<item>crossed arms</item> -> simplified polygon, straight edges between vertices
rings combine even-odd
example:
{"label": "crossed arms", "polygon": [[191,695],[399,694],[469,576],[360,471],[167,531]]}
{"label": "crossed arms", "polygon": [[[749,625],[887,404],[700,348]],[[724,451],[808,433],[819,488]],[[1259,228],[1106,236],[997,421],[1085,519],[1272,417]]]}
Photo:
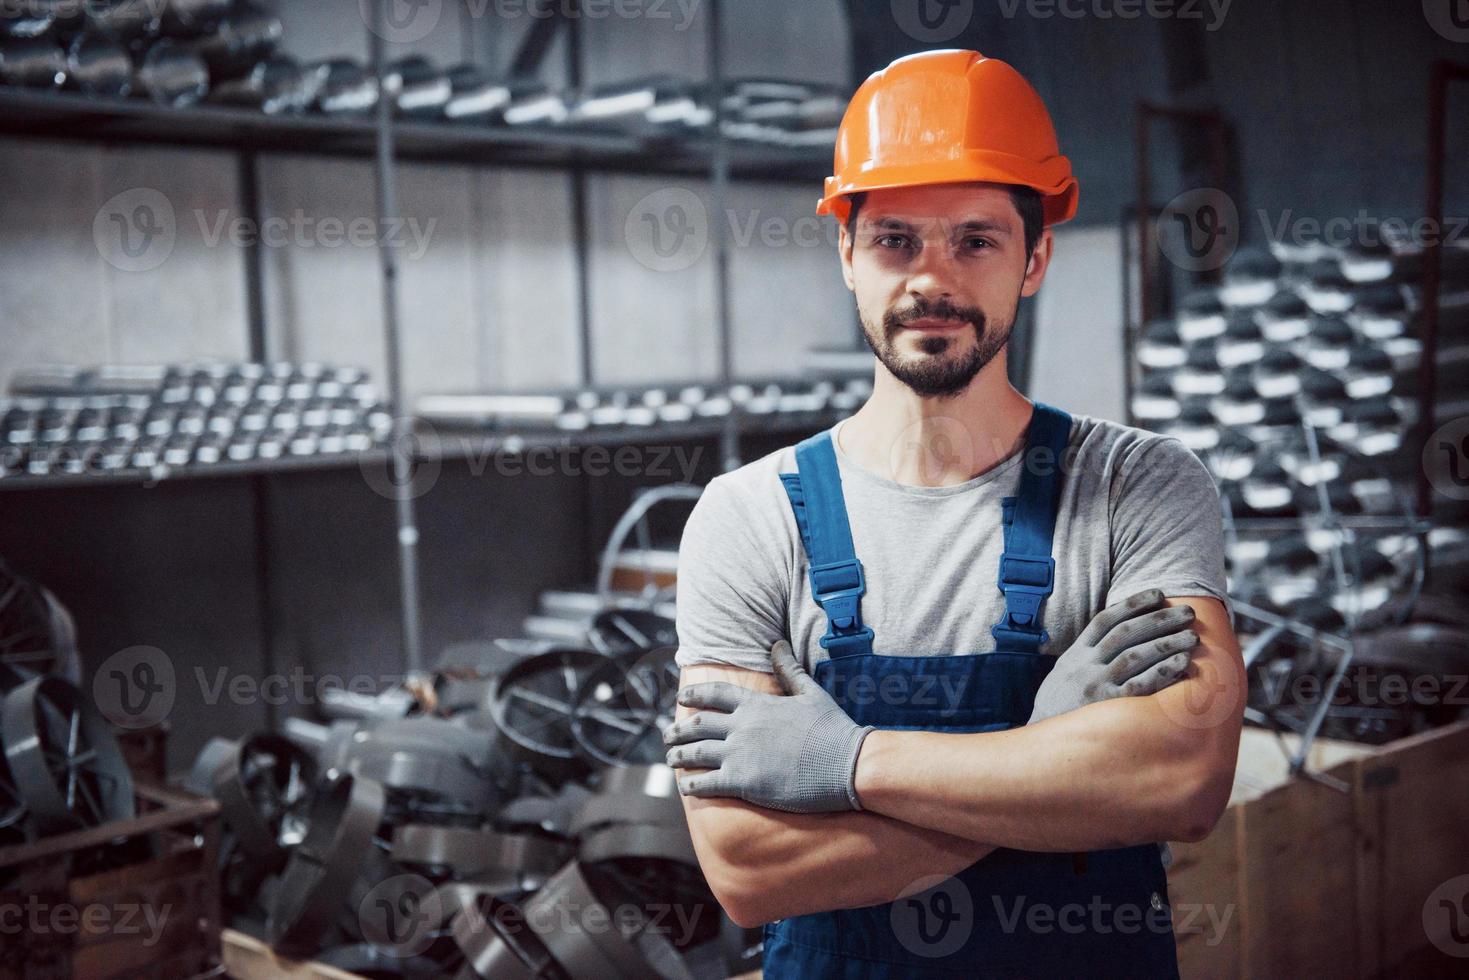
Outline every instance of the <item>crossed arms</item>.
{"label": "crossed arms", "polygon": [[[930,886],[932,876],[952,876],[999,846],[1036,851],[1093,850],[1168,840],[1194,841],[1207,835],[1227,804],[1237,755],[1244,691],[1241,654],[1223,605],[1210,596],[1170,599],[1193,606],[1199,643],[1186,678],[1155,695],[1109,699],[1024,727],[1002,732],[963,734],[878,730],[864,740],[855,775],[864,812],[792,814],[725,798],[683,797],[697,855],[714,893],[734,922],[746,927],[803,913],[880,904]],[[782,692],[773,674],[734,668],[697,664],[682,671],[680,686],[720,679],[774,695]],[[694,712],[680,705],[678,718]]]}

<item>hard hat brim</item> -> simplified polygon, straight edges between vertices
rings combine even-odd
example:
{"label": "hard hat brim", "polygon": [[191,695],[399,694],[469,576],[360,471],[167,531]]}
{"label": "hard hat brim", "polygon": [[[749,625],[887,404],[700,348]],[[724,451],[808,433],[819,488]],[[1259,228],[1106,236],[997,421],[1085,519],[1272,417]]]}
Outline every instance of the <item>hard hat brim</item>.
{"label": "hard hat brim", "polygon": [[1059,224],[1074,217],[1077,208],[1078,185],[1066,157],[1057,155],[1039,164],[1017,156],[991,151],[972,151],[955,159],[902,166],[877,167],[842,180],[834,176],[826,178],[824,195],[815,210],[818,215],[832,214],[844,224],[850,211],[849,195],[868,191],[906,187],[978,182],[1010,184],[1031,187],[1042,195],[1045,226]]}

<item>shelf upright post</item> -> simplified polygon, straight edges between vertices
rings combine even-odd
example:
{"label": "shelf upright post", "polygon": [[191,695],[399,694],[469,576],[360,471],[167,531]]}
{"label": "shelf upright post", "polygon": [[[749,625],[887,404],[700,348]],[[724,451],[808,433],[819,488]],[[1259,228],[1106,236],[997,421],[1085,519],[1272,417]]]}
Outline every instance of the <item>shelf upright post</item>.
{"label": "shelf upright post", "polygon": [[371,60],[379,91],[375,120],[375,169],[379,229],[377,248],[381,266],[387,393],[394,412],[391,454],[398,548],[404,671],[410,675],[423,669],[418,557],[418,532],[412,486],[413,456],[413,419],[404,400],[398,288],[398,263],[394,247],[384,241],[382,230],[393,226],[398,216],[393,121],[396,91],[388,87],[384,32],[387,19],[385,5],[393,0],[374,0],[368,34]]}
{"label": "shelf upright post", "polygon": [[[254,571],[260,644],[259,657],[261,679],[277,674],[275,641],[274,593],[271,572],[271,478],[266,474],[258,474],[250,478],[252,522],[255,539],[255,564]],[[258,237],[253,235],[244,248],[245,295],[248,333],[247,356],[250,361],[265,362],[268,358],[268,351],[264,305],[263,268]],[[241,147],[236,158],[241,216],[253,228],[261,227],[260,187],[257,155],[251,147]],[[278,731],[278,710],[272,699],[264,699],[264,723],[267,731]]]}
{"label": "shelf upright post", "polygon": [[[713,247],[714,267],[714,310],[719,362],[719,382],[727,387],[733,380],[732,335],[730,312],[730,260],[726,220],[726,205],[730,181],[730,154],[723,128],[723,105],[725,94],[723,51],[722,6],[719,0],[709,0],[707,7],[706,43],[713,132],[710,157],[710,240]],[[741,466],[740,427],[740,411],[731,411],[725,418],[720,447],[723,470],[730,471]]]}

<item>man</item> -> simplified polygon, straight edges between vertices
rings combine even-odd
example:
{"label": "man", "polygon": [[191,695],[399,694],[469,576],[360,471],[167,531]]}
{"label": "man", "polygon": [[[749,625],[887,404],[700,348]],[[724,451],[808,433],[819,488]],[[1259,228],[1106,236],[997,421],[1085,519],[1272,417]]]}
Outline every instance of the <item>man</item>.
{"label": "man", "polygon": [[969,51],[933,51],[901,59],[863,83],[845,115],[820,212],[838,217],[841,266],[877,360],[872,398],[835,428],[713,480],[690,517],[681,543],[677,621],[681,675],[678,719],[666,735],[701,864],[716,897],[739,925],[765,925],[766,977],[1177,976],[1160,841],[1202,839],[1224,809],[1231,788],[1243,703],[1243,669],[1228,610],[1217,492],[1202,462],[1175,439],[1029,402],[1007,382],[1007,344],[1020,298],[1040,289],[1054,246],[1049,227],[1075,215],[1077,186],[1038,94],[1008,65]]}

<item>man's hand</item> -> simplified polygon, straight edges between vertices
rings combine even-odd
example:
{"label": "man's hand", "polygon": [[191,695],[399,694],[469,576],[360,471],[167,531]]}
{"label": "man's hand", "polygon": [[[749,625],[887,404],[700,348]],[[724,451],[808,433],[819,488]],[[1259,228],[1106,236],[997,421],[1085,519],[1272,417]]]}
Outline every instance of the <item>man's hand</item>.
{"label": "man's hand", "polygon": [[672,724],[663,737],[671,747],[666,760],[671,767],[713,770],[684,777],[679,783],[681,794],[698,797],[735,797],[757,805],[789,812],[804,813],[861,810],[853,782],[858,751],[871,726],[858,726],[797,662],[788,642],[782,639],[771,648],[772,663],[785,695],[770,695],[722,682],[691,685],[679,692],[678,703],[702,710]]}
{"label": "man's hand", "polygon": [[1038,690],[1030,723],[1074,710],[1090,703],[1117,697],[1151,695],[1182,679],[1200,638],[1190,627],[1194,620],[1194,610],[1188,605],[1165,606],[1162,590],[1148,589],[1100,611],[1066,652],[1061,655]]}

